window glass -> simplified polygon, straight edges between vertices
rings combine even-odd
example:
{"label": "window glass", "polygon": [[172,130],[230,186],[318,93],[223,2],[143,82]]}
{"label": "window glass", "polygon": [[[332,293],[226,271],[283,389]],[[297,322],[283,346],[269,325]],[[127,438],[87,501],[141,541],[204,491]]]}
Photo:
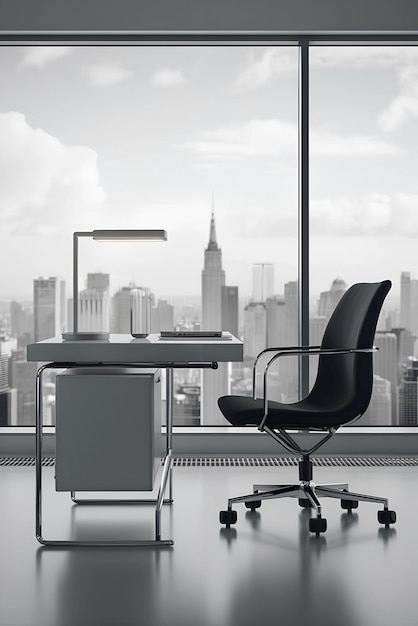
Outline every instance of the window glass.
{"label": "window glass", "polygon": [[[251,363],[257,351],[269,345],[296,341],[297,215],[297,47],[205,46],[2,46],[0,57],[1,102],[0,111],[0,211],[2,272],[0,278],[1,351],[0,356],[0,425],[33,425],[36,364],[25,361],[25,345],[72,329],[72,232],[105,228],[162,228],[168,232],[168,243],[99,244],[87,238],[79,242],[79,329],[129,333],[129,296],[132,288],[141,289],[152,300],[152,331],[197,328],[229,330],[245,340],[246,363],[222,365],[217,372],[178,369],[175,374],[175,424],[209,425],[225,423],[216,406],[217,392],[251,393]],[[290,399],[297,393],[296,369],[287,365],[275,393]],[[44,423],[54,424],[55,394],[54,379],[45,375]]]}

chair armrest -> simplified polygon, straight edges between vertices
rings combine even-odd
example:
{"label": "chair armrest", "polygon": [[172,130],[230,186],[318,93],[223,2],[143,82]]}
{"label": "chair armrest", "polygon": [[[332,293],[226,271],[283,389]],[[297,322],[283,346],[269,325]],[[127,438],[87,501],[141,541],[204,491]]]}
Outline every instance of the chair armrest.
{"label": "chair armrest", "polygon": [[253,369],[253,396],[255,400],[255,386],[256,372],[259,360],[265,355],[270,352],[274,352],[279,356],[286,355],[305,354],[312,350],[318,350],[322,346],[285,346],[281,347],[270,347],[265,349],[258,354],[254,362]]}
{"label": "chair armrest", "polygon": [[296,355],[301,356],[323,355],[325,356],[330,355],[334,356],[339,355],[361,353],[371,353],[375,352],[379,349],[373,345],[371,348],[344,348],[326,349],[316,346],[301,346],[303,347],[277,348],[268,348],[260,353],[256,359],[253,368],[253,398],[256,399],[256,371],[259,358],[264,354],[271,351],[275,353],[269,360],[264,368],[263,383],[264,415],[258,427],[259,430],[262,430],[266,421],[268,414],[267,376],[270,366],[279,358],[283,356],[292,356]]}

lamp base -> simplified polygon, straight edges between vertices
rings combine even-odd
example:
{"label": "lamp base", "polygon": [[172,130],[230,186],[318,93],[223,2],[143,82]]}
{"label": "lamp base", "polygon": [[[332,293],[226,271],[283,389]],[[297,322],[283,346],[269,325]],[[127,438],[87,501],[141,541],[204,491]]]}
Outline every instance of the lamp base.
{"label": "lamp base", "polygon": [[64,341],[81,341],[85,340],[89,341],[108,340],[110,336],[109,332],[66,332],[61,334]]}

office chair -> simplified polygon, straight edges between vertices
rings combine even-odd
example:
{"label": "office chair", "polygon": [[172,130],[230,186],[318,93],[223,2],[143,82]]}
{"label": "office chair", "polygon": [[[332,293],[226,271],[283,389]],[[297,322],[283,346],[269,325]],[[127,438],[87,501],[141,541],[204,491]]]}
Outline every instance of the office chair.
{"label": "office chair", "polygon": [[[356,283],[346,291],[337,305],[327,324],[321,346],[301,347],[268,348],[260,353],[255,360],[253,371],[253,397],[232,395],[219,398],[218,405],[225,418],[234,426],[251,425],[268,434],[289,451],[302,457],[299,463],[299,483],[291,485],[253,485],[253,493],[228,499],[228,509],[220,511],[219,520],[228,528],[237,521],[237,512],[231,508],[233,503],[244,502],[246,507],[252,510],[259,508],[263,500],[287,497],[298,498],[300,507],[314,508],[317,514],[309,519],[309,531],[318,536],[327,530],[327,521],[322,515],[322,508],[319,497],[328,497],[340,499],[342,508],[349,512],[358,507],[358,501],[382,503],[384,508],[378,511],[378,522],[388,527],[396,522],[396,512],[388,509],[388,500],[384,498],[349,492],[348,484],[316,485],[313,481],[312,462],[310,456],[335,434],[339,427],[360,418],[367,408],[371,397],[373,381],[373,340],[380,311],[384,300],[391,286],[391,281],[387,280],[379,283]],[[289,404],[268,400],[267,380],[270,366],[278,359],[290,355],[319,355],[316,381],[308,395],[302,400]],[[316,439],[308,449],[302,449],[295,440],[292,431],[307,433]],[[263,398],[257,398],[256,380],[261,361],[266,360],[263,379]]]}

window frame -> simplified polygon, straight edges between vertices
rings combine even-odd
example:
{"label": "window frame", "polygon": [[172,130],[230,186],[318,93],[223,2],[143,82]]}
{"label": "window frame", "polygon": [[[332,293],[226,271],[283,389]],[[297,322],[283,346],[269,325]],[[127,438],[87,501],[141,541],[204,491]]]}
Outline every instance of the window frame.
{"label": "window frame", "polygon": [[[316,45],[350,45],[373,45],[418,46],[418,34],[366,34],[337,33],[285,34],[272,31],[106,31],[84,31],[0,31],[0,46],[50,45],[133,46],[206,46],[210,45],[295,46],[299,48],[299,107],[298,238],[298,316],[299,342],[305,345],[309,343],[309,48]],[[243,429],[224,427],[199,427],[174,427],[174,448],[177,454],[277,454],[277,446],[272,447],[270,439],[253,428]],[[328,454],[414,454],[418,444],[418,427],[342,427],[327,445]],[[0,432],[0,454],[34,454],[35,427],[1,427]],[[302,394],[309,388],[309,366],[307,360],[302,359],[299,368],[299,387]],[[52,455],[54,448],[54,428],[45,428],[45,452]]]}

